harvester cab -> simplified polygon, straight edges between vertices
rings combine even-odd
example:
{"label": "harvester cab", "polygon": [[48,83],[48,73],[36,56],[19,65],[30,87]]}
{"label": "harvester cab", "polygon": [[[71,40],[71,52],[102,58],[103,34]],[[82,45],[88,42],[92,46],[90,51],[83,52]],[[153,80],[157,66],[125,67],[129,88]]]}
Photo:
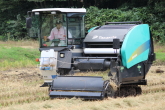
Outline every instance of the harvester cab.
{"label": "harvester cab", "polygon": [[[151,65],[155,58],[152,39],[149,26],[140,22],[108,22],[101,26],[94,27],[89,30],[87,35],[85,35],[85,29],[84,18],[86,13],[86,9],[82,8],[47,8],[43,9],[35,9],[28,12],[29,17],[26,18],[27,28],[29,28],[29,35],[32,37],[37,37],[40,43],[40,47],[39,49],[41,53],[40,62],[39,68],[43,76],[44,84],[40,87],[49,87],[49,95],[51,98],[62,97],[78,97],[88,99],[102,99],[109,96],[114,97],[119,95],[123,96],[132,95],[136,95],[141,93],[141,88],[137,85],[146,85],[147,83],[145,77]],[[108,80],[103,80],[103,77],[93,76],[78,76],[74,75],[75,71],[107,71]]]}

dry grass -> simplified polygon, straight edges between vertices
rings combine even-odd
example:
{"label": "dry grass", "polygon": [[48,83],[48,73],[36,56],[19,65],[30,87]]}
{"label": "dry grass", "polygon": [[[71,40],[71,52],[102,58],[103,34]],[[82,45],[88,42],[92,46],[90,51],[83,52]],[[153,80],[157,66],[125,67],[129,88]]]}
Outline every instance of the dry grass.
{"label": "dry grass", "polygon": [[[155,69],[160,68],[164,69],[162,68],[164,67],[152,67],[150,71],[147,76],[148,81],[148,85],[146,86],[141,86],[143,91],[143,94],[139,96],[134,97],[120,98],[115,99],[111,98],[99,101],[84,101],[80,99],[74,99],[76,98],[68,99],[55,99],[53,100],[49,99],[48,94],[47,88],[42,88],[38,87],[42,84],[43,80],[39,73],[39,70],[36,68],[29,68],[17,70],[5,71],[0,73],[0,80],[4,83],[0,83],[0,109],[3,110],[57,110],[74,110],[72,109],[79,110],[105,110],[109,109],[122,110],[139,110],[137,109],[144,110],[153,110],[157,109],[160,110],[164,110],[165,108],[165,104],[164,106],[165,100],[165,81],[164,76],[165,78],[165,73],[155,73]],[[99,75],[98,71],[96,75]],[[84,73],[80,73],[78,74],[82,74]],[[147,105],[150,104],[150,106]]]}
{"label": "dry grass", "polygon": [[[0,102],[0,106],[6,106],[14,104],[19,104],[27,102],[29,102],[37,100],[41,100],[48,99],[48,98],[47,94],[42,94],[47,92],[46,88],[42,88],[38,87],[42,84],[42,78],[40,74],[39,74],[37,70],[34,70],[37,68],[28,68],[19,70],[6,71],[2,71],[0,74],[0,80],[4,83],[0,83]],[[12,74],[12,72],[14,73],[16,74]]]}
{"label": "dry grass", "polygon": [[18,41],[7,41],[3,42],[5,41],[0,41],[0,45],[7,46],[9,48],[14,46],[15,47],[29,48],[38,48],[39,46],[39,42],[38,41],[28,40],[22,40]]}
{"label": "dry grass", "polygon": [[1,108],[1,110],[112,110],[110,109],[115,110],[164,110],[165,108],[165,104],[164,106],[165,100],[165,92],[157,92],[159,93],[154,93],[143,95],[136,97],[119,98],[115,99],[109,98],[105,100],[99,101],[83,101],[80,99],[59,99],[42,101],[36,102],[20,105],[12,105],[8,107]]}
{"label": "dry grass", "polygon": [[164,48],[165,46],[165,45],[155,44],[154,47],[154,51],[157,52],[165,52]]}

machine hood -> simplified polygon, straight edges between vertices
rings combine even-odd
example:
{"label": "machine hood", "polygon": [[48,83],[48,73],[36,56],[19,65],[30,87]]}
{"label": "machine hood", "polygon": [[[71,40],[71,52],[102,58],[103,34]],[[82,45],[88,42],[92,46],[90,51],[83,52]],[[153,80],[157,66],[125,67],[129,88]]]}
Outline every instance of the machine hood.
{"label": "machine hood", "polygon": [[136,25],[133,24],[123,24],[119,25],[106,25],[96,28],[87,34],[86,39],[85,37],[84,42],[112,42],[114,38],[115,39],[120,39],[121,43],[123,41],[125,36],[129,31],[130,30]]}

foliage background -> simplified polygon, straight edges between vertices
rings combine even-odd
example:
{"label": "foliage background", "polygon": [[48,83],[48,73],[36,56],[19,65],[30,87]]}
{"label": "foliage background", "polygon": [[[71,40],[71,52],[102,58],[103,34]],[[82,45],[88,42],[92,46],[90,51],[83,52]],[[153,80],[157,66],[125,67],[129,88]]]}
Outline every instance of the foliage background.
{"label": "foliage background", "polygon": [[58,0],[0,0],[0,40],[10,40],[29,39],[25,25],[25,19],[27,15],[27,11],[29,11],[36,8],[59,8],[64,7],[81,8],[83,7],[87,9],[86,22],[86,30],[94,26],[103,25],[106,21],[111,22],[116,21],[114,22],[127,21],[141,21],[150,25],[153,37],[155,41],[162,44],[165,43],[165,11],[165,1],[163,0],[109,0]]}

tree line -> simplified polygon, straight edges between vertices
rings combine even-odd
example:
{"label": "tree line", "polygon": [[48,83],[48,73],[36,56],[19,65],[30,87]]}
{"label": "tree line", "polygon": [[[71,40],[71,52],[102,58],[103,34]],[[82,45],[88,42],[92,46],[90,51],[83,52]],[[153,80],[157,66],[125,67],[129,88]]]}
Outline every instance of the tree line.
{"label": "tree line", "polygon": [[[87,9],[86,22],[86,29],[87,29],[95,25],[100,25],[104,23],[102,22],[109,21],[130,21],[134,20],[141,21],[150,25],[151,25],[151,31],[152,29],[154,40],[161,43],[165,42],[164,38],[165,36],[164,28],[165,30],[165,1],[163,0],[0,0],[0,40],[6,40],[7,38],[14,39],[19,39],[28,38],[27,33],[27,31],[25,25],[25,19],[27,15],[27,11],[29,11],[33,9],[42,8],[81,8],[83,7]],[[102,17],[103,14],[106,17]]]}

